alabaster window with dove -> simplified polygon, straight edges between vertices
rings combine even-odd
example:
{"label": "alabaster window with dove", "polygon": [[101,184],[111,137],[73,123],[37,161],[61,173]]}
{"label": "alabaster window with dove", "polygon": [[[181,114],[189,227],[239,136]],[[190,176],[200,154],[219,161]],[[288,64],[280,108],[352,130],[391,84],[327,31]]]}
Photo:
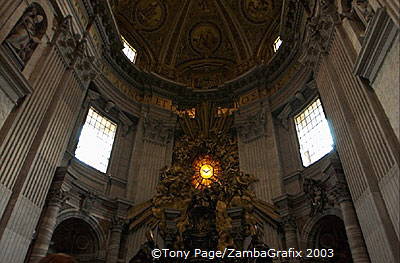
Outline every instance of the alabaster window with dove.
{"label": "alabaster window with dove", "polygon": [[220,172],[220,165],[218,161],[213,159],[211,156],[205,155],[207,156],[203,156],[196,159],[193,165],[195,173],[193,177],[193,183],[196,189],[203,189],[210,186],[213,182],[218,182],[218,176]]}

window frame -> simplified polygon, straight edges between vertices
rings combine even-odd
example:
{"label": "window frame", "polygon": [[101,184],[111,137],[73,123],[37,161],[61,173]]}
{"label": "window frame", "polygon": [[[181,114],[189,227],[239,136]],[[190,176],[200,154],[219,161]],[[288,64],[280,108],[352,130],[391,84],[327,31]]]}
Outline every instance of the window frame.
{"label": "window frame", "polygon": [[[138,55],[138,53],[136,49],[129,43],[123,35],[120,35],[121,37],[122,42],[123,46],[124,46],[122,50],[121,50],[124,55],[132,64],[136,64],[137,59]],[[131,52],[135,53],[134,59],[132,61],[124,51],[125,47],[125,43],[127,45]]]}
{"label": "window frame", "polygon": [[[119,120],[111,114],[101,109],[102,107],[96,103],[88,103],[84,110],[82,111],[82,115],[79,121],[78,130],[77,128],[76,136],[74,139],[74,144],[72,150],[72,154],[74,159],[80,164],[96,172],[101,174],[110,176],[110,169],[112,165],[113,161],[113,157],[115,152],[116,146],[119,140],[120,128],[121,124]],[[87,117],[91,108],[93,108],[98,114],[112,122],[116,124],[116,129],[110,153],[110,158],[109,156],[107,167],[105,172],[103,172],[89,164],[83,161],[76,157],[75,153],[77,149],[83,128],[86,122]]]}
{"label": "window frame", "polygon": [[[282,40],[280,35],[278,35],[275,39],[272,46],[273,48],[274,53],[276,54],[279,50],[281,47],[283,43],[283,40]],[[279,47],[277,49],[276,46],[279,41],[280,41]]]}
{"label": "window frame", "polygon": [[[300,163],[301,164],[303,168],[308,168],[318,163],[333,152],[336,151],[336,142],[332,127],[330,122],[325,112],[323,103],[319,95],[317,95],[310,98],[304,103],[299,107],[297,111],[293,112],[290,117],[291,119],[290,123],[292,124],[294,134],[295,134],[297,145],[297,151]],[[301,150],[301,144],[298,132],[295,118],[304,111],[310,106],[319,98],[320,102],[330,133],[332,140],[332,150],[326,153],[316,160],[312,162],[307,166],[304,165]]]}

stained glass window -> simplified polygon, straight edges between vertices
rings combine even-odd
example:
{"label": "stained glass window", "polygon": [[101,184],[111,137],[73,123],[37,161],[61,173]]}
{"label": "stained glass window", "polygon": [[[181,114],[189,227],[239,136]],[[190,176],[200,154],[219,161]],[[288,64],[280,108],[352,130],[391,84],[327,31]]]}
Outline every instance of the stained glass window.
{"label": "stained glass window", "polygon": [[135,63],[137,55],[137,51],[128,43],[124,37],[122,37],[123,43],[124,46],[123,51],[126,57],[133,63]]}
{"label": "stained glass window", "polygon": [[104,173],[108,170],[107,169],[117,127],[116,124],[98,113],[92,106],[88,112],[88,114],[80,135],[78,145],[75,152],[75,157],[81,161]]}
{"label": "stained glass window", "polygon": [[317,161],[333,149],[334,144],[328,123],[327,121],[319,97],[311,103],[300,113],[294,118],[295,123],[300,146],[300,152],[303,164],[306,167]]}
{"label": "stained glass window", "polygon": [[273,45],[274,51],[275,52],[277,52],[281,45],[283,41],[279,38],[281,37],[279,35],[276,40],[275,40]]}

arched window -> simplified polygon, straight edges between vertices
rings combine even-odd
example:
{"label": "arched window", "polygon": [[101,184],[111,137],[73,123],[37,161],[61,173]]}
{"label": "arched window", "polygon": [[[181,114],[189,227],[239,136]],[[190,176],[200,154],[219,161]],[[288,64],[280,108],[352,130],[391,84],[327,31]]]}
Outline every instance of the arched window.
{"label": "arched window", "polygon": [[44,11],[42,7],[36,3],[33,3],[27,8],[22,16],[11,31],[3,43],[3,44],[16,60],[22,70],[31,57],[34,51],[40,42],[46,31],[47,27],[47,19]]}
{"label": "arched window", "polygon": [[124,45],[123,51],[126,57],[133,63],[135,63],[136,62],[137,52],[126,40],[123,36],[121,36],[123,41],[123,45]]}
{"label": "arched window", "polygon": [[294,117],[296,128],[300,146],[300,152],[303,165],[306,167],[317,161],[329,152],[333,150],[334,143],[333,140],[328,123],[325,116],[320,99],[317,98],[311,102],[304,110]]}

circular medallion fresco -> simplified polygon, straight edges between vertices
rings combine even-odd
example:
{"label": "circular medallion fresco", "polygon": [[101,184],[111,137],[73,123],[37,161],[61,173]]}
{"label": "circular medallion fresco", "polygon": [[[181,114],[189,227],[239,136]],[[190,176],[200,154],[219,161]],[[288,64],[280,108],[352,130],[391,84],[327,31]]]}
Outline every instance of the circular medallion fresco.
{"label": "circular medallion fresco", "polygon": [[135,17],[137,22],[146,30],[152,31],[158,29],[163,23],[165,19],[166,15],[166,9],[163,3],[159,0],[139,0],[136,5],[135,12]]}
{"label": "circular medallion fresco", "polygon": [[208,55],[212,53],[217,50],[221,42],[221,35],[220,31],[217,26],[211,23],[200,23],[195,25],[190,32],[190,43],[193,49],[197,52],[204,55],[204,54]]}
{"label": "circular medallion fresco", "polygon": [[242,9],[244,14],[246,18],[252,22],[257,23],[262,23],[267,21],[268,19],[268,15],[272,9],[272,1],[270,0],[242,0]]}

